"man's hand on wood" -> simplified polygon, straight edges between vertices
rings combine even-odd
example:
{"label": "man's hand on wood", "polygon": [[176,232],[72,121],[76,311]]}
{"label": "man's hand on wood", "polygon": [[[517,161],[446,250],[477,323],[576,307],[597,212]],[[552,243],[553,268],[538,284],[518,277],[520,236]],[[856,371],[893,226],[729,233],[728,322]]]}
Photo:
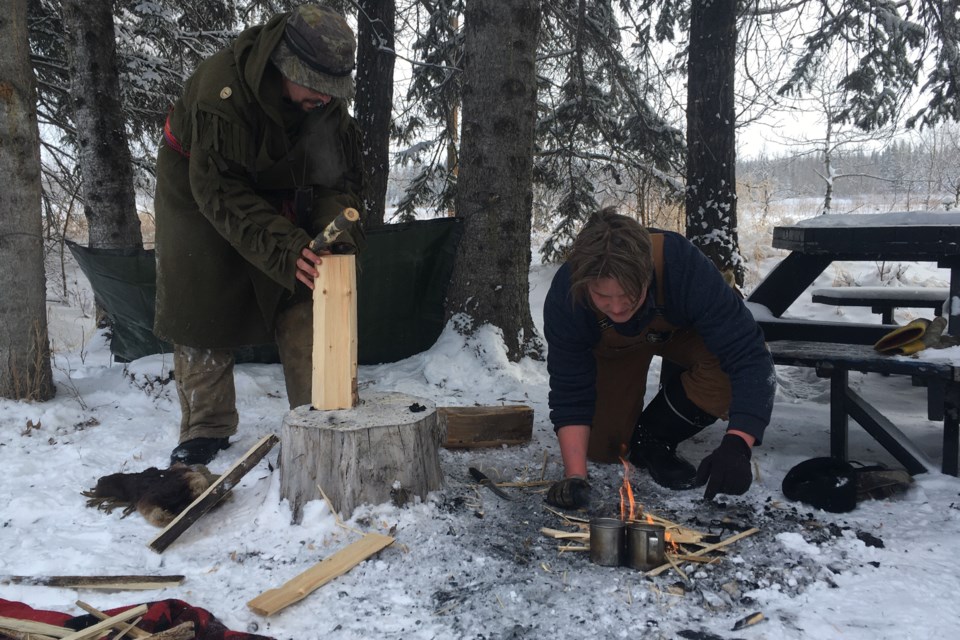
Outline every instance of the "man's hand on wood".
{"label": "man's hand on wood", "polygon": [[310,289],[314,290],[314,279],[319,275],[316,267],[322,263],[322,255],[330,255],[330,251],[322,251],[318,254],[311,251],[309,247],[305,247],[301,252],[301,256],[296,263],[297,269],[296,278]]}

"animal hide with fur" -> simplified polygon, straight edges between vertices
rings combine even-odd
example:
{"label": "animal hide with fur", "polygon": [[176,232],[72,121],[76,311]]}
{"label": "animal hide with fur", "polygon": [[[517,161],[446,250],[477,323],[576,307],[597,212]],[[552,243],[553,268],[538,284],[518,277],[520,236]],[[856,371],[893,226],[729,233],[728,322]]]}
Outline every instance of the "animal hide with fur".
{"label": "animal hide with fur", "polygon": [[160,527],[165,527],[211,485],[218,477],[202,465],[189,466],[177,463],[164,470],[152,467],[138,473],[116,473],[99,478],[95,487],[81,493],[88,498],[87,505],[111,513],[114,509],[123,507],[123,518],[136,510],[149,522]]}

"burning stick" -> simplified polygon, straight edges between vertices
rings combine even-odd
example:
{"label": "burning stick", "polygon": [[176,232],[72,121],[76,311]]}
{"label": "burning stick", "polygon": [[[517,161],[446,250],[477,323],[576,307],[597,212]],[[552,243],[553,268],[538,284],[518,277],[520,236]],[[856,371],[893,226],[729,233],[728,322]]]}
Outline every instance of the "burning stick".
{"label": "burning stick", "polygon": [[[753,528],[736,534],[718,543],[710,545],[692,554],[694,556],[701,556],[712,551],[719,549],[739,540],[759,532],[759,528]],[[666,563],[656,568],[646,572],[645,575],[653,577],[672,567],[670,563]]]}

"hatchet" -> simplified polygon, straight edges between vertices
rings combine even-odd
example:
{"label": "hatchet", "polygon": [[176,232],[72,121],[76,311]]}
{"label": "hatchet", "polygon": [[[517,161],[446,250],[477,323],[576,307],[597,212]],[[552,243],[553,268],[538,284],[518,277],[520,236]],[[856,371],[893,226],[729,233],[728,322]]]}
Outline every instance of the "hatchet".
{"label": "hatchet", "polygon": [[310,243],[309,248],[313,253],[319,253],[326,250],[330,250],[332,245],[336,242],[337,238],[359,219],[359,212],[354,208],[348,207],[335,217]]}

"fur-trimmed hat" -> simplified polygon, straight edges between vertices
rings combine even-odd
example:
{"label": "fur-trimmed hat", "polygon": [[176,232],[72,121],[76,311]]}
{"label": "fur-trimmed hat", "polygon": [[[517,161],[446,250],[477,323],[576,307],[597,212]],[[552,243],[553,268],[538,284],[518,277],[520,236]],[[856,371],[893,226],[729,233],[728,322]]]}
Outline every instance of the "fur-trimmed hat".
{"label": "fur-trimmed hat", "polygon": [[271,54],[271,60],[286,78],[299,85],[320,93],[343,99],[352,99],[355,94],[352,73],[355,67],[356,40],[353,32],[342,15],[326,7],[309,4],[299,7],[291,13],[287,20],[282,39]]}

